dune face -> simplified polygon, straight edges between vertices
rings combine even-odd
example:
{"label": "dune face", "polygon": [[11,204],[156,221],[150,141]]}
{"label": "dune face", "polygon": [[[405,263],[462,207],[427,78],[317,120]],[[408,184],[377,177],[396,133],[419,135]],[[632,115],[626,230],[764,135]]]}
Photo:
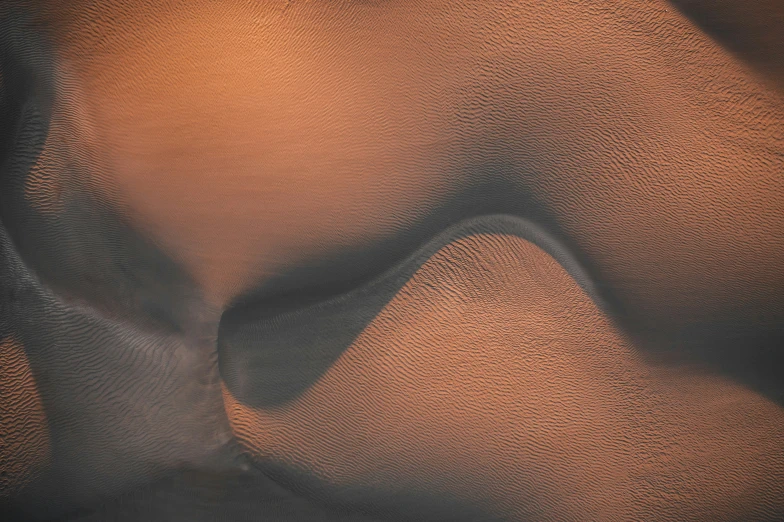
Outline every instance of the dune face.
{"label": "dune face", "polygon": [[34,478],[40,468],[44,467],[50,453],[45,413],[35,383],[29,364],[22,347],[13,339],[0,340],[0,357],[3,362],[0,372],[0,394],[3,398],[0,413],[0,432],[2,436],[0,447],[0,466],[4,472],[0,476],[0,491],[7,500],[20,490]]}
{"label": "dune face", "polygon": [[[781,513],[783,460],[784,413],[779,406],[737,385],[709,374],[647,365],[552,256],[519,237],[494,233],[461,238],[437,251],[395,295],[326,373],[297,399],[277,408],[250,408],[225,391],[229,417],[240,441],[262,462],[309,472],[326,485],[313,490],[324,496],[353,492],[353,501],[384,514],[425,490],[471,500],[501,520],[622,520],[668,516],[680,519],[714,520]],[[306,329],[310,322],[304,314],[297,325]],[[456,511],[450,519],[465,519]]]}
{"label": "dune face", "polygon": [[11,520],[380,520],[657,520],[778,520],[784,517],[784,357],[784,102],[781,55],[784,9],[773,1],[751,6],[729,0],[569,3],[405,1],[165,2],[10,0],[0,5],[0,170],[0,514]]}
{"label": "dune face", "polygon": [[745,61],[757,69],[759,73],[781,86],[784,85],[784,63],[779,59],[784,49],[784,38],[780,29],[784,23],[784,12],[775,0],[767,0],[751,3],[741,3],[730,0],[673,0],[673,4],[692,20],[695,24]]}

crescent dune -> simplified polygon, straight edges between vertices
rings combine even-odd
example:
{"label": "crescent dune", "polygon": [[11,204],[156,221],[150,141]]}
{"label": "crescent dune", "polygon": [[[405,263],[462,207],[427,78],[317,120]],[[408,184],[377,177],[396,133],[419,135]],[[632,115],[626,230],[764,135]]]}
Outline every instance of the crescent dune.
{"label": "crescent dune", "polygon": [[13,521],[404,520],[784,520],[784,65],[784,4],[719,0],[588,1],[298,0],[245,1],[6,0],[0,4],[0,519]]}

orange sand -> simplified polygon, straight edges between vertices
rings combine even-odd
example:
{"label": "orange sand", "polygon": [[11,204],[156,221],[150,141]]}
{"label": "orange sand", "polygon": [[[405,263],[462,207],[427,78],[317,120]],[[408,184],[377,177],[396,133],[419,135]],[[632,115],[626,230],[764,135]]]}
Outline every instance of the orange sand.
{"label": "orange sand", "polygon": [[784,472],[784,411],[769,401],[718,376],[647,366],[561,266],[537,247],[517,237],[486,235],[461,240],[440,250],[414,276],[319,382],[294,402],[279,409],[262,410],[245,407],[224,390],[226,406],[236,434],[257,459],[303,467],[330,483],[390,492],[400,488],[436,492],[485,503],[511,518],[624,520],[674,515],[676,519],[726,519],[778,501],[784,491],[780,478]]}
{"label": "orange sand", "polygon": [[0,344],[0,430],[0,490],[3,496],[14,494],[31,481],[48,461],[50,450],[46,417],[28,361],[22,346],[12,339],[2,339]]}

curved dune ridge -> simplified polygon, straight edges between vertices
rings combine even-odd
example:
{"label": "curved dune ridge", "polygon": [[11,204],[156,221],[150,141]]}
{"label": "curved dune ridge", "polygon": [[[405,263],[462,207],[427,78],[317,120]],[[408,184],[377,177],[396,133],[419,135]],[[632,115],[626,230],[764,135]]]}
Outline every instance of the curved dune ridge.
{"label": "curved dune ridge", "polygon": [[487,233],[518,235],[550,252],[592,299],[602,308],[606,308],[593,282],[567,248],[536,224],[512,215],[494,214],[481,216],[456,223],[430,240],[402,261],[371,281],[347,292],[316,303],[309,303],[290,310],[266,303],[250,301],[233,307],[222,314],[217,343],[222,378],[234,396],[247,404],[266,407],[278,405],[294,398],[312,385],[325,372],[429,258],[446,245],[466,236]]}
{"label": "curved dune ridge", "polygon": [[[209,2],[153,6],[108,0],[95,10],[74,2],[41,9],[59,73],[50,141],[28,181],[26,197],[43,212],[55,210],[57,183],[46,182],[48,173],[70,155],[71,181],[117,207],[132,225],[188,270],[218,307],[256,287],[277,296],[324,283],[347,287],[388,267],[390,252],[408,252],[433,233],[477,211],[516,213],[555,228],[632,318],[652,331],[672,332],[695,323],[708,324],[707,331],[754,320],[768,329],[784,318],[782,266],[784,262],[784,213],[777,211],[784,196],[784,106],[781,95],[664,1],[647,2],[645,9],[608,2],[571,2],[545,10],[528,2],[341,2],[226,3],[218,10]],[[64,129],[79,138],[72,144],[57,142]]]}
{"label": "curved dune ridge", "polygon": [[[498,517],[520,520],[667,518],[691,520],[775,517],[783,512],[784,474],[784,412],[775,404],[725,379],[685,367],[655,366],[645,361],[552,255],[517,235],[481,233],[462,237],[443,246],[422,265],[319,380],[292,402],[265,408],[247,406],[224,387],[224,399],[235,433],[263,468],[284,469],[283,476],[312,476],[308,494],[383,512],[394,512],[422,491],[470,501]],[[300,317],[300,328],[308,324],[313,316]]]}
{"label": "curved dune ridge", "polygon": [[519,0],[255,1],[0,0],[0,519],[149,520],[397,518],[439,520],[784,519],[784,269],[784,97],[781,55],[784,3],[722,0],[524,2]]}
{"label": "curved dune ridge", "polygon": [[24,348],[12,338],[0,339],[0,411],[0,500],[6,501],[37,476],[50,459],[50,450],[47,419]]}

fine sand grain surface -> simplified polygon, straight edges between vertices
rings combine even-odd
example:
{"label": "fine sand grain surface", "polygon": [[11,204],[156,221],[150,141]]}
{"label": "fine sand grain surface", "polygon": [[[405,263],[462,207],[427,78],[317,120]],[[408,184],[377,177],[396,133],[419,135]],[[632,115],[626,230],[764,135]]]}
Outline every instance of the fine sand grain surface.
{"label": "fine sand grain surface", "polygon": [[47,462],[50,455],[46,417],[30,366],[23,348],[12,338],[0,340],[0,394],[0,450],[0,494],[5,500],[24,487]]}
{"label": "fine sand grain surface", "polygon": [[[249,408],[224,390],[230,420],[239,438],[261,461],[310,472],[325,485],[314,489],[326,497],[343,495],[369,509],[394,512],[426,491],[480,502],[492,515],[517,520],[620,520],[674,517],[683,520],[725,520],[781,513],[784,469],[784,412],[775,404],[742,387],[716,376],[646,364],[563,268],[541,249],[517,236],[484,234],[456,240],[437,251],[406,283],[321,378],[297,399],[281,407]],[[311,318],[304,313],[291,328],[309,328]],[[266,350],[261,337],[254,349]]]}
{"label": "fine sand grain surface", "polygon": [[688,520],[784,520],[784,4],[771,0],[574,1],[566,2],[435,0],[166,0],[4,0],[0,10],[0,519],[17,520]]}

